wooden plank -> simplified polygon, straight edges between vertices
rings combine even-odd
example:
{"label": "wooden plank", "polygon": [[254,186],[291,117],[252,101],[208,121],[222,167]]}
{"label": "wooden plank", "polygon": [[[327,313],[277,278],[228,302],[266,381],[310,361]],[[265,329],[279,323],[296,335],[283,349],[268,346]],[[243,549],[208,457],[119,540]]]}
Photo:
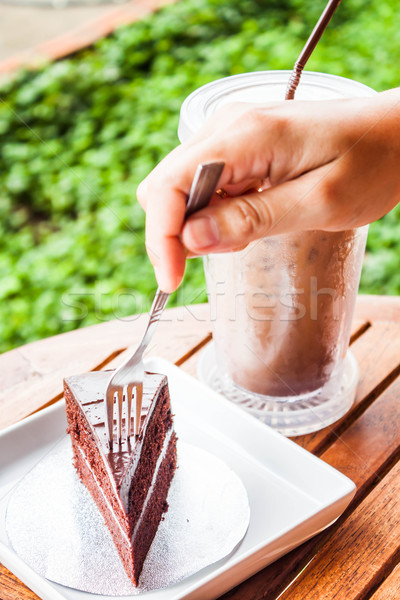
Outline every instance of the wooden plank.
{"label": "wooden plank", "polygon": [[[147,323],[147,314],[135,316],[134,320],[115,321],[86,328],[30,344],[0,356],[0,371],[6,370],[8,374],[7,381],[2,381],[2,388],[0,392],[0,429],[15,422],[60,397],[62,393],[62,380],[64,376],[92,370],[103,367],[128,346],[134,347],[139,343]],[[208,305],[198,305],[167,310],[163,315],[150,350],[151,354],[161,356],[175,362],[188,353],[203,340],[209,328]]]}
{"label": "wooden plank", "polygon": [[342,433],[340,437],[322,454],[321,458],[352,479],[357,487],[357,497],[363,496],[368,490],[379,478],[380,474],[400,451],[400,425],[399,412],[400,378],[398,378],[352,425],[349,429]]}
{"label": "wooden plank", "polygon": [[372,596],[370,600],[398,600],[400,597],[400,564],[398,564],[396,568],[386,577],[385,581],[381,584],[377,590]]}
{"label": "wooden plank", "polygon": [[371,327],[371,323],[368,321],[357,320],[353,320],[352,323],[349,346],[353,343]]}
{"label": "wooden plank", "polygon": [[300,445],[313,453],[318,454],[336,439],[338,435],[352,423],[355,419],[397,376],[400,372],[400,325],[394,323],[374,322],[368,330],[352,344],[351,348],[360,366],[360,378],[353,407],[342,419],[321,430],[305,436],[291,438]]}
{"label": "wooden plank", "polygon": [[379,321],[390,321],[400,323],[400,304],[398,296],[361,295],[358,295],[356,304],[354,317],[357,319],[368,320],[372,322]]}
{"label": "wooden plank", "polygon": [[28,588],[14,575],[0,563],[0,596],[1,600],[41,600],[33,591]]}
{"label": "wooden plank", "polygon": [[[24,50],[15,51],[20,45],[15,48],[12,54],[0,62],[0,75],[8,74],[7,80],[17,69],[26,68],[37,69],[39,65],[65,57],[89,46],[99,39],[110,35],[114,30],[122,25],[142,19],[162,7],[178,0],[133,0],[121,6],[111,8],[111,3],[107,10],[106,6],[93,12],[80,11],[78,7],[77,13],[80,23],[76,24],[77,17],[70,16],[66,18],[66,26],[62,28],[64,32],[55,37],[50,31],[49,17],[44,17],[43,34],[33,38],[42,41],[33,47],[24,40],[23,46]],[[30,14],[22,10],[22,14],[18,11],[18,18],[27,21],[26,31],[31,31]],[[3,35],[2,44],[2,50],[9,49]],[[39,8],[32,2],[32,9]],[[62,15],[57,14],[53,19],[58,19]],[[23,38],[23,33],[19,32],[19,37]],[[42,20],[40,15],[40,22],[42,27]]]}
{"label": "wooden plank", "polygon": [[[322,456],[323,460],[352,479],[357,487],[356,497],[346,513],[347,514],[364,498],[399,453],[400,443],[400,420],[398,416],[398,410],[400,391],[400,378],[398,378],[352,425]],[[319,548],[331,538],[335,539],[334,531],[345,517],[341,518],[334,526],[318,535],[251,578],[246,583],[239,586],[224,596],[223,600],[257,600],[264,597],[273,600],[284,590],[315,556]]]}
{"label": "wooden plank", "polygon": [[400,534],[400,504],[397,500],[400,496],[400,461],[367,498],[346,520],[319,552],[317,556],[282,595],[279,600],[319,600],[323,598],[339,600],[358,600],[366,597],[369,591],[384,579],[388,568],[392,568],[398,554]]}
{"label": "wooden plank", "polygon": [[[184,354],[173,361],[177,366],[181,366],[186,361],[191,358],[191,356],[200,350],[208,343],[211,338],[211,334],[207,333],[204,337],[198,338],[193,336],[194,345],[187,350]],[[137,346],[131,346],[117,356],[106,363],[103,369],[115,369],[129,357],[130,357]],[[155,352],[155,348],[150,345],[148,351],[146,352],[146,356],[163,356]]]}
{"label": "wooden plank", "polygon": [[362,319],[358,319],[354,318],[351,324],[350,337],[350,343],[362,335],[371,325],[371,324],[368,320]]}

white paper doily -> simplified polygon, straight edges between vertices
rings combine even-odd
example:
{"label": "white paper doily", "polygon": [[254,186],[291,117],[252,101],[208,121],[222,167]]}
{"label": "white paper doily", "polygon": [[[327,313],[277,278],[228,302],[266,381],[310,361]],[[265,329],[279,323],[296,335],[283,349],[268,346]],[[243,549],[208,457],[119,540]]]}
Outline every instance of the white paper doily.
{"label": "white paper doily", "polygon": [[80,481],[72,464],[72,451],[68,437],[58,447],[35,466],[14,489],[7,508],[6,528],[11,544],[19,556],[39,574],[53,581],[79,590],[106,595],[138,595],[144,592],[167,587],[229,555],[241,541],[247,531],[250,515],[247,493],[239,477],[218,458],[199,448],[178,441],[178,467],[168,495],[169,509],[160,525],[145,562],[138,587],[134,587],[125,573],[109,532],[88,491]]}

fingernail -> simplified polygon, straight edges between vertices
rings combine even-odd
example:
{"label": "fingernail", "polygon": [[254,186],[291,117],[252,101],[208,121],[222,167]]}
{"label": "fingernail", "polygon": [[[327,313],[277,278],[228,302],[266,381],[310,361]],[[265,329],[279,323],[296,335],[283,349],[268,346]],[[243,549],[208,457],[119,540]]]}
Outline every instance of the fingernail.
{"label": "fingernail", "polygon": [[156,278],[159,288],[163,291],[168,293],[169,283],[170,283],[166,277],[164,272],[160,269],[158,268],[154,268]]}
{"label": "fingernail", "polygon": [[216,245],[219,241],[219,231],[217,223],[212,217],[196,217],[187,222],[187,226],[189,229],[189,234],[193,241],[193,245],[197,248],[207,248]]}
{"label": "fingernail", "polygon": [[170,274],[159,268],[154,268],[156,278],[158,286],[163,292],[170,294],[174,292],[179,286],[182,280],[182,276],[174,276]]}

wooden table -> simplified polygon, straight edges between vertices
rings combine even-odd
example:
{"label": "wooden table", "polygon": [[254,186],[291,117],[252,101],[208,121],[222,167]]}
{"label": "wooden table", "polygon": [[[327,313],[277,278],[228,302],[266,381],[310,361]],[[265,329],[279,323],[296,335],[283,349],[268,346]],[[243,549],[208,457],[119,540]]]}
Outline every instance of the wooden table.
{"label": "wooden table", "polygon": [[[355,403],[352,409],[342,420],[319,432],[295,438],[296,442],[352,479],[357,485],[356,495],[348,509],[335,524],[226,594],[224,600],[256,600],[261,598],[287,600],[396,600],[400,598],[400,495],[400,376],[400,298],[359,296],[352,331],[351,347],[360,365],[360,379]],[[136,346],[144,329],[146,314],[128,319],[101,324],[27,345],[0,356],[0,428],[5,427],[54,402],[62,396],[62,376],[94,369],[111,368],[119,364],[130,346]],[[163,356],[194,375],[200,349],[211,339],[207,304],[169,310],[165,314],[149,354]],[[32,600],[38,597],[4,567],[0,565],[0,600]]]}

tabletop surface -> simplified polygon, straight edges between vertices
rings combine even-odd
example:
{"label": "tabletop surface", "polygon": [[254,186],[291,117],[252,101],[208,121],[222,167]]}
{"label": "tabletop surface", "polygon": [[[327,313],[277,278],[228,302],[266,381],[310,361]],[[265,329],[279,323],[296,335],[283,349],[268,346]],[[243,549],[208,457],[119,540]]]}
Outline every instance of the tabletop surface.
{"label": "tabletop surface", "polygon": [[[293,438],[296,442],[352,479],[357,487],[356,495],[345,513],[330,527],[224,595],[223,600],[306,600],[394,600],[400,598],[400,414],[400,297],[359,296],[352,328],[351,347],[360,367],[360,378],[354,405],[347,415],[333,425],[315,433]],[[104,323],[26,345],[0,356],[0,429],[12,424],[62,398],[62,377],[85,371],[116,367],[139,341],[144,330],[147,315],[136,315],[126,319]],[[196,375],[196,365],[200,351],[211,338],[207,304],[167,310],[164,314],[148,354],[165,357],[192,375]],[[37,596],[0,564],[0,600],[37,600]]]}

